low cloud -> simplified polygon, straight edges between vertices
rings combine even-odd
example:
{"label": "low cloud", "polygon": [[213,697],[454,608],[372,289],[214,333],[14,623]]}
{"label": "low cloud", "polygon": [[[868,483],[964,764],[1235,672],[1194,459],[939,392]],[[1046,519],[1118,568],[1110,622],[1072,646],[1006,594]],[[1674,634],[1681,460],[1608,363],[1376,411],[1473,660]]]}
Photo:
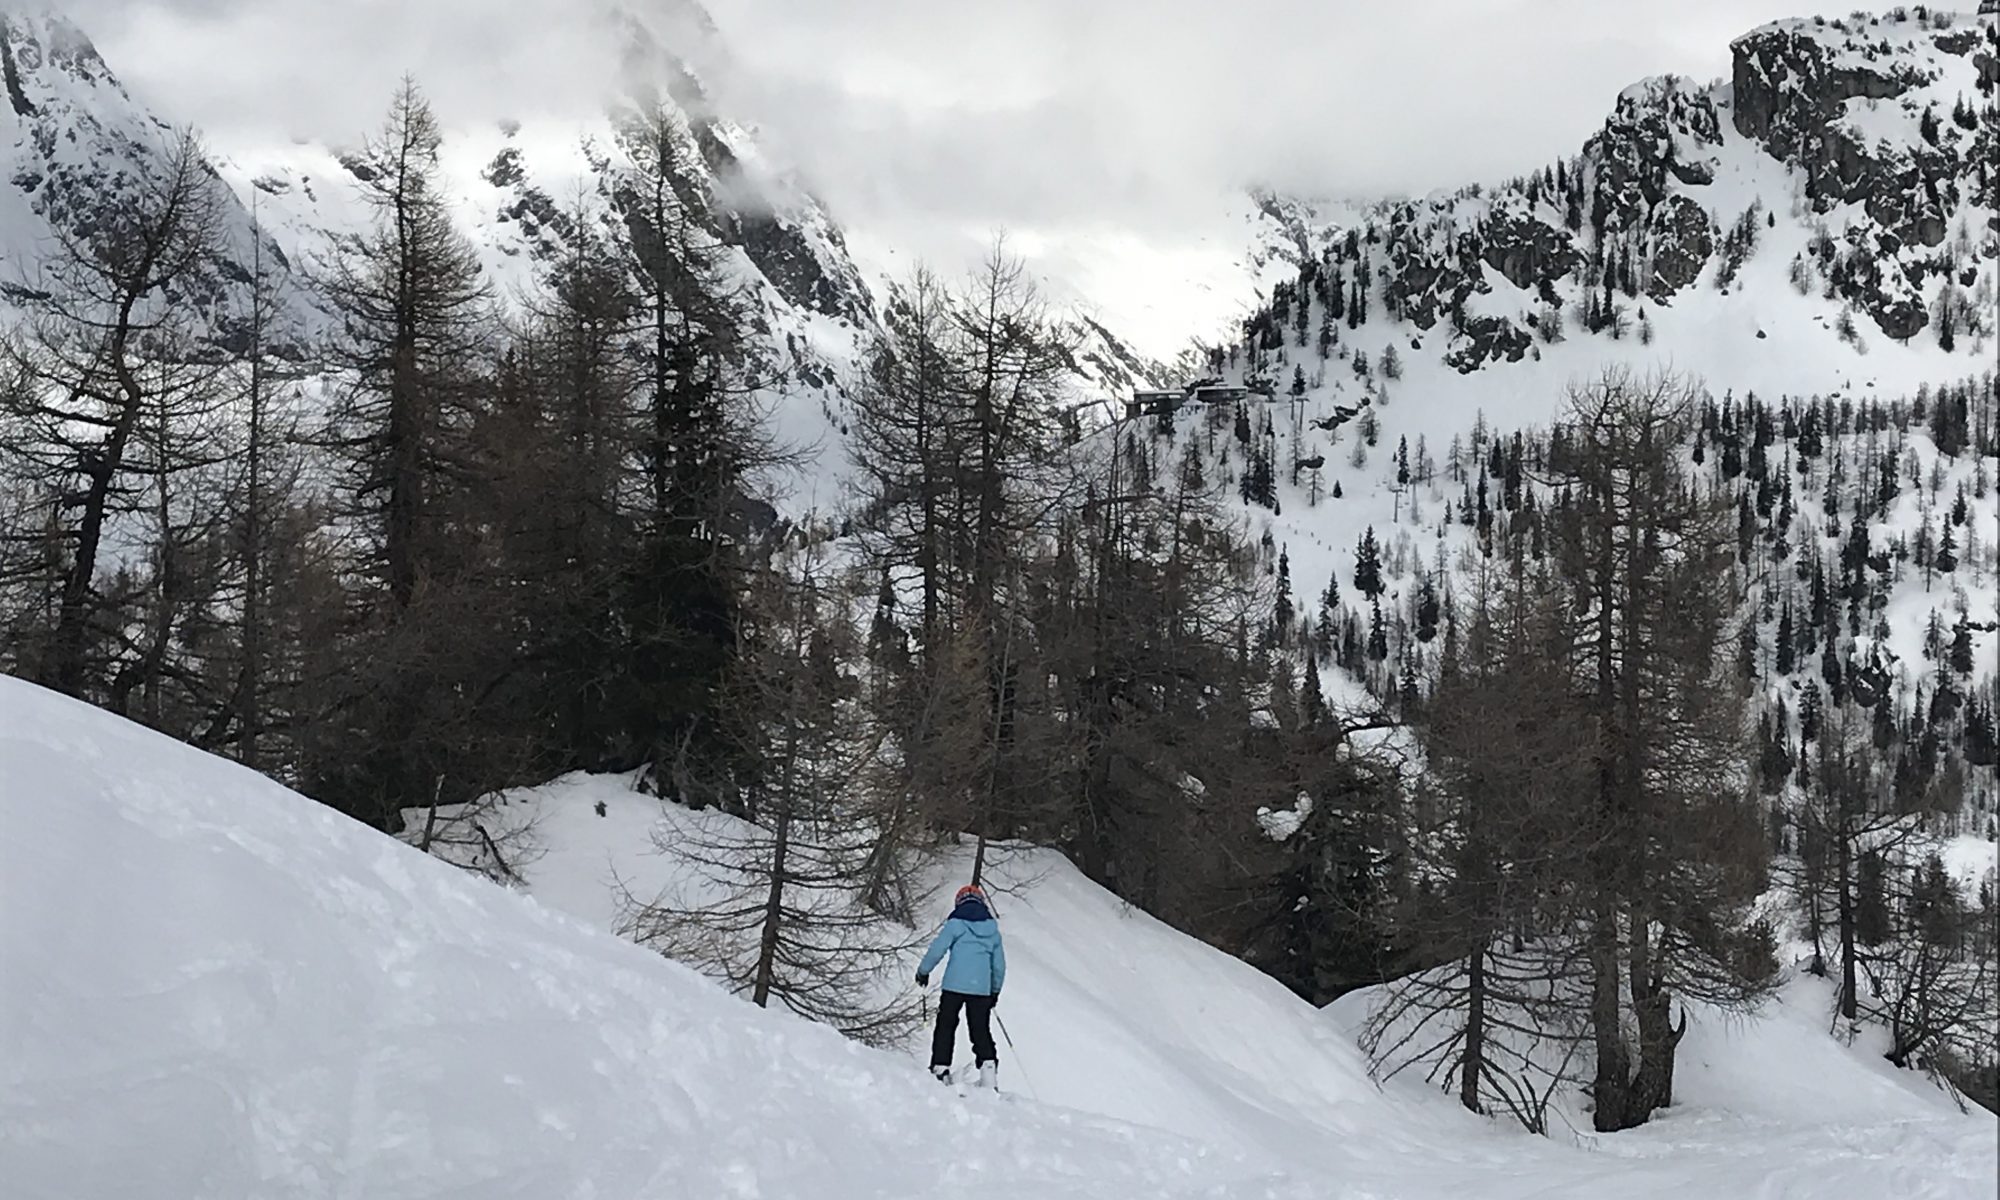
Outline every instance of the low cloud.
{"label": "low cloud", "polygon": [[733,97],[823,188],[866,207],[954,213],[969,221],[1104,220],[1122,227],[1175,220],[1219,191],[1255,185],[1331,198],[1417,192],[1525,171],[1577,149],[1628,83],[1665,71],[1706,78],[1727,73],[1729,40],[1768,19],[1798,14],[1743,0],[1686,0],[1670,5],[1635,5],[1626,0],[1247,0],[1222,6],[1209,0],[1022,0],[968,6],[918,0],[712,0],[724,36],[738,60]]}
{"label": "low cloud", "polygon": [[72,0],[72,10],[131,88],[169,120],[195,122],[225,146],[258,137],[350,142],[374,127],[399,76],[415,73],[448,123],[593,116],[618,89],[635,19],[692,62],[723,113],[755,128],[773,160],[796,169],[863,240],[954,266],[1002,226],[1086,250],[1099,276],[1117,267],[1102,245],[1144,246],[1152,274],[1170,273],[1175,256],[1211,265],[1243,231],[1228,224],[1229,202],[1250,185],[1328,199],[1415,193],[1516,174],[1578,150],[1624,87],[1650,74],[1725,75],[1731,39],[1768,19],[1844,10],[1806,0],[1787,10],[1768,0],[1684,0],[1663,6],[1606,0],[999,0],[977,4],[906,0],[708,0],[716,30],[700,8],[683,0]]}

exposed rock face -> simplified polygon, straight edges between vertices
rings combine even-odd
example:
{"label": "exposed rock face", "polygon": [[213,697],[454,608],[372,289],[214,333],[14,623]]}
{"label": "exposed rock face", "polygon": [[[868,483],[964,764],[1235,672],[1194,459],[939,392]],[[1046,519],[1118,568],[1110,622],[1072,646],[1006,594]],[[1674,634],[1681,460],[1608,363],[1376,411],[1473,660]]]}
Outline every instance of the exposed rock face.
{"label": "exposed rock face", "polygon": [[4,75],[4,81],[11,105],[16,115],[22,117],[33,117],[37,110],[22,89],[18,65],[13,50],[14,34],[10,19],[0,15],[0,75]]}
{"label": "exposed rock face", "polygon": [[1531,336],[1505,319],[1475,315],[1467,319],[1446,354],[1446,362],[1461,373],[1471,373],[1487,363],[1501,361],[1518,362],[1526,355],[1532,344]]}
{"label": "exposed rock face", "polygon": [[1841,202],[1867,203],[1871,216],[1906,243],[1937,246],[1944,237],[1943,211],[1957,203],[1963,156],[1938,145],[1885,139],[1863,117],[1937,80],[1937,56],[1966,57],[1978,43],[1973,29],[1953,29],[1918,41],[1925,56],[1885,51],[1889,43],[1826,25],[1792,22],[1756,31],[1733,44],[1734,127],[1781,159],[1800,164],[1807,176],[1807,194],[1822,207]]}
{"label": "exposed rock face", "polygon": [[[1461,303],[1476,287],[1460,255],[1460,246],[1447,227],[1439,227],[1434,213],[1420,213],[1415,206],[1406,206],[1392,214],[1386,244],[1386,261],[1382,274],[1384,304],[1420,329],[1434,328],[1442,314]],[[1418,228],[1421,220],[1428,228]]]}
{"label": "exposed rock face", "polygon": [[1735,42],[1732,74],[1735,129],[1804,171],[1807,195],[1820,213],[1842,204],[1859,204],[1877,228],[1850,239],[1856,250],[1835,280],[1841,294],[1869,312],[1886,335],[1901,339],[1915,336],[1928,323],[1922,291],[1926,277],[1945,268],[1930,251],[1942,245],[1950,232],[1948,217],[1977,185],[1973,170],[1977,140],[1939,111],[1945,98],[1935,86],[1952,62],[1973,56],[1983,40],[1980,31],[1960,25],[1929,29],[1922,21],[1894,24],[1799,21],[1761,29]]}
{"label": "exposed rock face", "polygon": [[1655,207],[1649,219],[1649,239],[1652,246],[1653,277],[1647,287],[1648,294],[1658,303],[1665,303],[1677,292],[1695,282],[1716,248],[1714,226],[1705,208],[1685,195],[1673,195]]}
{"label": "exposed rock face", "polygon": [[1844,102],[1853,98],[1888,99],[1926,80],[1924,74],[1909,63],[1885,62],[1880,67],[1845,56],[1836,59],[1836,51],[1822,31],[1797,23],[1783,23],[1752,32],[1733,44],[1732,76],[1733,120],[1737,132],[1762,143],[1775,158],[1802,162],[1813,145],[1840,115]]}
{"label": "exposed rock face", "polygon": [[1296,266],[1301,266],[1315,256],[1313,231],[1310,226],[1309,213],[1305,206],[1274,195],[1267,191],[1253,190],[1250,196],[1258,211],[1271,222],[1277,231],[1275,254]]}
{"label": "exposed rock face", "polygon": [[1482,260],[1519,288],[1532,291],[1566,276],[1577,268],[1581,259],[1566,230],[1539,217],[1526,204],[1511,204],[1494,214],[1485,227],[1485,244]]}
{"label": "exposed rock face", "polygon": [[1597,225],[1617,229],[1636,228],[1649,211],[1667,198],[1672,180],[1691,185],[1711,183],[1715,175],[1714,151],[1721,143],[1719,120],[1711,95],[1678,77],[1668,76],[1646,81],[1624,91],[1603,130],[1586,145],[1586,154],[1596,165],[1592,215]]}
{"label": "exposed rock face", "polygon": [[866,289],[850,268],[844,273],[824,262],[800,229],[769,213],[751,213],[740,216],[735,223],[735,238],[756,265],[794,305],[825,315],[859,322],[865,320],[869,301]]}

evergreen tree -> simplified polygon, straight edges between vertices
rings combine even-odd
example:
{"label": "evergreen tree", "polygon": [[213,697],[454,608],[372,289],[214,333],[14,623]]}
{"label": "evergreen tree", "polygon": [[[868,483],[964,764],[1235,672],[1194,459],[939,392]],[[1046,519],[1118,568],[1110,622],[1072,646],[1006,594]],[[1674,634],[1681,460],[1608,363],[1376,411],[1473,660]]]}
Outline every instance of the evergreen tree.
{"label": "evergreen tree", "polygon": [[1440,614],[1439,598],[1433,577],[1427,573],[1422,578],[1418,596],[1416,612],[1416,635],[1419,641],[1426,644],[1433,640],[1437,634]]}
{"label": "evergreen tree", "polygon": [[614,190],[613,203],[626,228],[640,342],[639,472],[644,496],[637,541],[620,582],[619,618],[634,635],[615,701],[626,740],[649,763],[648,778],[660,792],[696,806],[720,802],[733,804],[746,763],[721,697],[738,646],[738,620],[745,568],[742,545],[751,532],[740,515],[751,510],[744,486],[746,475],[773,455],[758,435],[760,415],[751,407],[760,369],[742,339],[742,301],[722,266],[723,250],[682,188],[695,152],[671,110],[657,104],[626,119],[617,133],[633,165]]}
{"label": "evergreen tree", "polygon": [[1400,356],[1394,344],[1390,343],[1385,346],[1380,356],[1379,362],[1381,371],[1384,378],[1390,380],[1397,380],[1402,377],[1403,369]]}
{"label": "evergreen tree", "polygon": [[1291,589],[1288,552],[1281,550],[1278,558],[1273,618],[1274,639],[1279,644],[1284,644],[1292,627],[1295,613]]}
{"label": "evergreen tree", "polygon": [[333,708],[347,719],[339,735],[315,740],[329,752],[310,765],[308,779],[318,794],[385,829],[401,829],[403,809],[480,796],[508,781],[467,734],[464,702],[484,690],[471,659],[484,655],[471,614],[482,607],[461,483],[474,474],[475,448],[468,435],[489,395],[479,368],[489,355],[490,299],[473,250],[455,228],[440,176],[441,131],[425,97],[407,78],[394,96],[384,127],[363,149],[367,170],[357,174],[360,197],[373,218],[370,230],[338,243],[327,291],[343,322],[333,356],[350,381],[333,404],[330,436],[347,469],[344,512],[360,534],[352,572],[365,583],[370,646],[357,642],[346,649],[363,668],[342,682],[342,698]]}
{"label": "evergreen tree", "polygon": [[[213,276],[219,261],[219,192],[197,136],[183,131],[167,146],[156,171],[141,172],[126,200],[61,237],[35,286],[18,289],[28,319],[3,348],[9,384],[0,395],[0,461],[23,490],[20,507],[47,517],[0,540],[0,579],[29,592],[18,630],[6,630],[16,668],[54,691],[107,703],[129,614],[117,612],[105,578],[119,525],[159,506],[169,479],[214,451],[196,437],[216,399],[208,390],[213,371],[193,345],[197,335],[187,291]],[[156,518],[151,550],[157,567],[147,589],[157,606],[174,540]],[[152,676],[162,668],[157,653],[144,656],[140,668]]]}
{"label": "evergreen tree", "polygon": [[1965,613],[1961,613],[1953,628],[1953,633],[1948,653],[1948,663],[1951,670],[1960,677],[1970,677],[1974,666],[1972,642],[1969,618]]}
{"label": "evergreen tree", "polygon": [[[1739,1004],[1755,994],[1771,976],[1767,934],[1748,920],[1749,902],[1761,887],[1758,815],[1733,799],[1729,764],[1740,751],[1742,725],[1734,689],[1722,681],[1726,625],[1739,602],[1729,569],[1726,510],[1681,475],[1676,448],[1685,444],[1699,409],[1699,390],[1674,380],[1608,375],[1571,395],[1565,452],[1557,474],[1577,499],[1559,518],[1555,560],[1580,607],[1602,615],[1572,639],[1565,655],[1591,684],[1588,710],[1599,757],[1594,854],[1588,878],[1594,1121],[1604,1131],[1634,1126],[1672,1099],[1673,1066],[1679,1040],[1670,1015],[1675,990]],[[1655,923],[1680,930],[1654,937]],[[1633,1022],[1623,1012],[1628,983]]]}
{"label": "evergreen tree", "polygon": [[1378,543],[1371,524],[1365,531],[1357,546],[1354,584],[1357,590],[1372,601],[1378,599],[1384,589],[1384,583],[1382,578]]}
{"label": "evergreen tree", "polygon": [[905,960],[910,942],[865,903],[879,839],[895,835],[880,827],[879,790],[896,786],[882,768],[883,739],[875,735],[850,668],[855,654],[844,599],[827,588],[823,550],[792,551],[755,579],[740,619],[743,651],[732,661],[725,689],[731,709],[747,714],[731,733],[748,741],[740,756],[760,763],[738,821],[712,825],[668,848],[696,862],[705,878],[655,897],[629,897],[622,934],[703,969],[759,1007],[778,1005],[871,1044],[888,1044],[906,1036],[917,1015],[908,993],[883,985]]}
{"label": "evergreen tree", "polygon": [[1791,603],[1788,597],[1785,603],[1776,633],[1775,650],[1775,669],[1780,676],[1790,676],[1795,668],[1797,643]]}
{"label": "evergreen tree", "polygon": [[1415,1068],[1452,1090],[1470,1112],[1509,1113],[1530,1130],[1545,1130],[1551,1097],[1566,1080],[1577,1020],[1562,986],[1547,986],[1580,952],[1562,909],[1575,894],[1568,882],[1585,870],[1590,755],[1569,732],[1583,716],[1565,711],[1575,698],[1555,658],[1543,652],[1569,618],[1560,591],[1533,580],[1517,556],[1504,573],[1482,564],[1469,629],[1457,664],[1426,707],[1419,728],[1434,769],[1435,793],[1418,806],[1409,845],[1418,874],[1429,882],[1398,905],[1398,924],[1414,960],[1432,965],[1392,980],[1362,1033],[1362,1046],[1385,1078]]}

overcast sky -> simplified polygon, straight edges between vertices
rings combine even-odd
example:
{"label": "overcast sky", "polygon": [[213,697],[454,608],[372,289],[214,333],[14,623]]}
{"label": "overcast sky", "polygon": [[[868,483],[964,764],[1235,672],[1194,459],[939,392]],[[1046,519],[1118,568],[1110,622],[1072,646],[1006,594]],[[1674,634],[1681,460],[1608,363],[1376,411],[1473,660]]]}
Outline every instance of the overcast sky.
{"label": "overcast sky", "polygon": [[[1730,39],[1768,19],[1852,8],[1804,0],[992,0],[707,0],[728,55],[703,64],[725,113],[756,127],[776,156],[797,166],[839,217],[873,243],[892,241],[935,258],[1003,226],[1050,240],[1185,250],[1230,235],[1216,223],[1220,200],[1250,185],[1330,198],[1405,193],[1505,176],[1577,150],[1624,86],[1650,74],[1726,75]],[[396,75],[415,70],[449,122],[592,110],[608,78],[606,30],[576,17],[585,0],[68,0],[119,74],[171,120],[194,120],[225,143],[249,135],[345,138],[372,126]],[[657,15],[685,7],[677,0],[614,0]]]}

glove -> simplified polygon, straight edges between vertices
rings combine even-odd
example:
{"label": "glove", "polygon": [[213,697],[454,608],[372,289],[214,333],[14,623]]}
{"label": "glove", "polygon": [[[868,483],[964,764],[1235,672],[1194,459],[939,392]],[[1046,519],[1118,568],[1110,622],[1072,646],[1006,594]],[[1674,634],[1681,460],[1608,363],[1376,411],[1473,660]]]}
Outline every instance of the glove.
{"label": "glove", "polygon": [[916,981],[920,987],[927,987],[929,978],[927,972],[918,972],[915,976]]}
{"label": "glove", "polygon": [[1000,993],[996,991],[992,996],[992,1007],[997,1008],[1000,998]]}

